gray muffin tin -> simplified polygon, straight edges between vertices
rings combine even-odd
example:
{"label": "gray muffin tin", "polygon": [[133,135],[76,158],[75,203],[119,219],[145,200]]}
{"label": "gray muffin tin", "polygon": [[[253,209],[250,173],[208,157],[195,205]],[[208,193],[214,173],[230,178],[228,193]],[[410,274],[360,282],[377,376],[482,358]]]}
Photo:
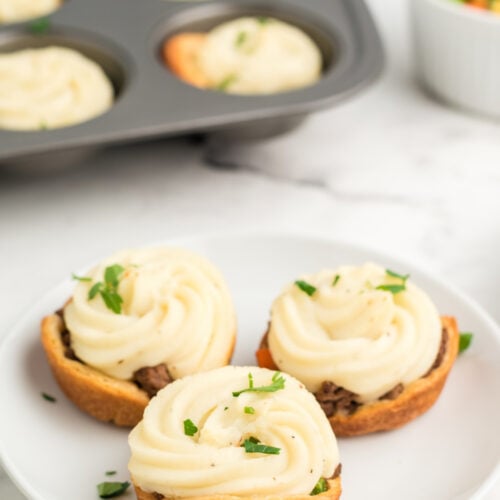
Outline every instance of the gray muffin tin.
{"label": "gray muffin tin", "polygon": [[[30,163],[36,160],[68,163],[81,154],[99,146],[149,138],[203,132],[216,133],[239,138],[265,136],[282,132],[295,126],[310,112],[331,106],[362,88],[379,74],[383,61],[382,46],[371,17],[362,0],[247,0],[183,2],[159,0],[69,0],[50,17],[49,31],[38,35],[31,33],[31,22],[0,26],[0,53],[24,48],[58,45],[74,48],[100,64],[113,83],[116,95],[114,106],[106,113],[87,122],[60,129],[33,131],[18,131],[0,130],[0,163]],[[272,16],[300,27],[312,37],[322,51],[324,62],[324,76],[313,86],[285,93],[260,96],[242,96],[195,88],[179,80],[164,64],[161,58],[161,43],[171,35],[186,31],[207,31],[221,22],[244,15]]]}

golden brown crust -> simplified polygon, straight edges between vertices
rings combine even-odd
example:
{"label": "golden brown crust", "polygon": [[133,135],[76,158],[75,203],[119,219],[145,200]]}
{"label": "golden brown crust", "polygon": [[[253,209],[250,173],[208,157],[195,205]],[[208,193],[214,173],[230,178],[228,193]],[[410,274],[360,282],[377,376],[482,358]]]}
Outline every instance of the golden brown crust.
{"label": "golden brown crust", "polygon": [[458,327],[455,318],[443,316],[442,321],[443,328],[447,336],[445,351],[440,364],[425,376],[409,384],[398,397],[392,400],[381,400],[360,406],[352,415],[336,414],[328,418],[337,437],[348,437],[395,429],[404,425],[424,413],[435,403],[441,392],[458,353],[459,337]]}
{"label": "golden brown crust", "polygon": [[[82,410],[99,420],[113,423],[119,426],[133,427],[141,420],[145,408],[150,400],[147,394],[136,386],[133,382],[116,379],[106,375],[92,368],[77,360],[70,359],[65,356],[65,349],[60,335],[64,329],[64,323],[60,316],[54,314],[43,318],[41,326],[41,340],[51,369],[59,385],[68,398],[72,401]],[[234,347],[234,337],[233,342],[229,347],[227,358],[229,363]]]}
{"label": "golden brown crust", "polygon": [[181,33],[166,40],[163,46],[163,57],[165,62],[172,72],[181,79],[190,84],[202,88],[208,88],[209,82],[199,66],[198,61],[198,56],[207,34],[199,33]]}
{"label": "golden brown crust", "polygon": [[440,365],[431,371],[428,375],[410,383],[396,399],[379,401],[361,406],[353,415],[333,415],[329,419],[336,436],[353,436],[399,428],[424,413],[435,403],[441,392],[458,353],[459,335],[456,319],[452,317],[442,317],[442,323],[447,335],[446,348]]}
{"label": "golden brown crust", "polygon": [[[339,499],[342,491],[341,484],[341,479],[340,476],[336,478],[328,480],[329,489],[323,493],[314,496],[308,495],[297,495],[283,496],[277,495],[261,496],[257,495],[253,496],[221,495],[212,495],[189,497],[189,500],[283,500],[287,499],[294,500],[312,500],[313,498],[335,500]],[[163,496],[153,493],[149,493],[144,491],[134,483],[135,492],[137,496],[137,500],[178,500],[183,497]]]}
{"label": "golden brown crust", "polygon": [[149,397],[133,383],[112,378],[78,361],[66,358],[61,337],[64,326],[62,319],[56,314],[45,317],[42,321],[41,332],[41,339],[49,363],[55,378],[66,396],[82,410],[101,421],[112,422],[119,426],[134,426],[140,421],[144,410],[149,401]]}

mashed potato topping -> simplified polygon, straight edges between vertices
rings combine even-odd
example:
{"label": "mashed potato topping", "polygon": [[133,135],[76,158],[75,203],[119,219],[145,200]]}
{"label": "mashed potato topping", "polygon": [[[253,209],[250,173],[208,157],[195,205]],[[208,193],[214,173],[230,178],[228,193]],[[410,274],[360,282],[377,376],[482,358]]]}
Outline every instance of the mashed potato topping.
{"label": "mashed potato topping", "polygon": [[0,0],[0,24],[18,22],[39,17],[49,14],[57,9],[62,4],[61,0]]}
{"label": "mashed potato topping", "polygon": [[49,47],[38,49],[28,49],[10,53],[0,54],[0,128],[18,130],[36,130],[63,127],[83,122],[103,113],[112,106],[114,93],[111,83],[99,65],[74,50],[63,47]]}
{"label": "mashed potato topping", "polygon": [[[71,345],[78,358],[87,364],[115,378],[129,380],[138,368],[165,363],[174,378],[225,365],[233,346],[236,327],[235,313],[227,286],[219,271],[204,258],[186,250],[163,247],[121,251],[110,257],[90,271],[85,278],[91,281],[80,281],[75,289],[72,301],[65,307],[64,314],[65,323],[71,335]],[[103,281],[106,267],[119,263],[125,269],[119,281],[118,292],[123,301],[120,314],[110,310],[99,295],[89,300],[89,292],[96,283]]]}
{"label": "mashed potato topping", "polygon": [[[359,395],[360,402],[369,402],[377,399],[400,383],[407,384],[423,376],[428,372],[436,358],[441,340],[441,322],[437,309],[426,294],[412,283],[390,275],[384,268],[374,264],[366,264],[359,267],[346,266],[335,270],[325,270],[313,275],[304,276],[301,280],[312,287],[308,294],[295,284],[288,285],[272,306],[271,321],[268,340],[273,359],[280,369],[293,375],[303,382],[311,391],[317,391],[323,381],[331,381]],[[404,290],[395,292],[404,281]]]}
{"label": "mashed potato topping", "polygon": [[322,57],[318,48],[311,38],[298,28],[278,20],[270,18],[243,17],[221,24],[209,33],[200,53],[200,67],[207,77],[212,88],[223,90],[230,93],[245,94],[261,94],[281,92],[311,85],[320,78],[322,67]]}
{"label": "mashed potato topping", "polygon": [[[160,391],[147,407],[143,419],[130,434],[131,458],[129,468],[133,482],[146,492],[156,492],[169,497],[188,497],[204,495],[232,494],[241,496],[272,495],[275,499],[294,494],[309,494],[320,477],[330,478],[339,463],[337,443],[326,416],[312,394],[294,378],[281,373],[284,380],[283,388],[274,392],[245,392],[236,397],[232,394],[249,386],[249,372],[252,377],[254,387],[269,386],[276,374],[264,368],[227,366],[207,373],[194,375],[176,381]],[[243,445],[246,440],[253,440],[274,448],[274,453],[248,452]]]}

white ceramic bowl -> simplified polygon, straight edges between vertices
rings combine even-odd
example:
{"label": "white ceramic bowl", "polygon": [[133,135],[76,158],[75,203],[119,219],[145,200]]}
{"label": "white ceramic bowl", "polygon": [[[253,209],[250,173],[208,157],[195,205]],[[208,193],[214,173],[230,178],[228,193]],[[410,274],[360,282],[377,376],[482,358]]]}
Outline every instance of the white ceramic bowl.
{"label": "white ceramic bowl", "polygon": [[424,86],[434,95],[450,104],[457,106],[463,109],[500,119],[500,16],[487,11],[475,9],[451,0],[412,0],[411,4],[417,68],[417,74]]}

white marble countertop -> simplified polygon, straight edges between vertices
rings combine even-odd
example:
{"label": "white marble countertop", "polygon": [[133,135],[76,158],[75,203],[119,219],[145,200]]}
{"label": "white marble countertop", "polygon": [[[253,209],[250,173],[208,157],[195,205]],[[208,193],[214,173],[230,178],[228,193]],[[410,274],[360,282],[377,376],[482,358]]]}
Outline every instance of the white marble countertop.
{"label": "white marble countertop", "polygon": [[[44,292],[83,264],[121,248],[181,235],[240,230],[293,230],[351,240],[404,257],[438,274],[474,298],[499,322],[500,240],[500,125],[462,114],[430,100],[413,82],[407,3],[400,0],[369,0],[389,52],[385,72],[377,83],[351,101],[335,109],[319,113],[293,134],[293,147],[289,137],[248,149],[254,161],[247,168],[227,169],[208,167],[203,160],[203,147],[185,140],[164,141],[107,150],[81,167],[51,175],[34,176],[0,172],[0,304],[0,337],[8,333],[10,327]],[[0,499],[21,500],[21,496],[4,473],[0,472]],[[500,498],[500,483],[486,498]],[[297,156],[297,147],[308,153]]]}

